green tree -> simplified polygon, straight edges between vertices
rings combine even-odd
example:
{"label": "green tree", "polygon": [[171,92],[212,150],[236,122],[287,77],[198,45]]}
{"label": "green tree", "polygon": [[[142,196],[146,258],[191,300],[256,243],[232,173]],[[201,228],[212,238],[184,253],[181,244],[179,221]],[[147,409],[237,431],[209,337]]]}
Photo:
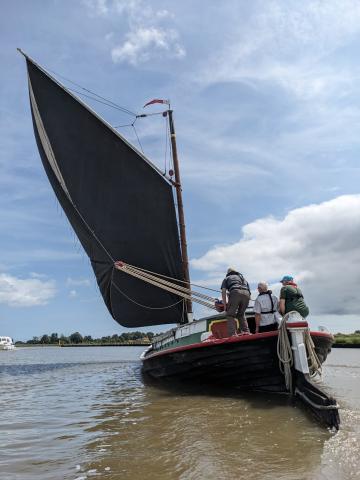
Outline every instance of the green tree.
{"label": "green tree", "polygon": [[138,340],[143,338],[144,336],[144,334],[143,333],[139,331],[134,331],[136,332],[133,332],[132,336],[133,340]]}
{"label": "green tree", "polygon": [[70,339],[63,334],[61,334],[60,339],[61,344],[66,344],[70,343],[69,340]]}
{"label": "green tree", "polygon": [[81,334],[79,332],[75,332],[70,335],[69,339],[71,343],[79,344],[83,342],[83,338]]}
{"label": "green tree", "polygon": [[52,333],[50,337],[50,343],[53,344],[57,344],[59,340],[58,334],[56,333]]}

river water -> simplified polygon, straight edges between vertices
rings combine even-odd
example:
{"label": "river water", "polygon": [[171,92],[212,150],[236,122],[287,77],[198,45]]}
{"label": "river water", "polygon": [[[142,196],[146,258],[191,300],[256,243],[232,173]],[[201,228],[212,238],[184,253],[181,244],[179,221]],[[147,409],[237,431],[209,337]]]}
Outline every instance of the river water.
{"label": "river water", "polygon": [[244,395],[215,391],[171,389],[147,383],[141,375],[141,365],[138,359],[142,349],[137,347],[49,348],[19,348],[15,351],[0,351],[0,480],[83,480],[87,478],[114,480],[230,480],[234,479],[289,480],[360,479],[360,349],[333,349],[324,369],[324,381],[341,406],[341,430],[335,435],[314,423],[300,406],[294,406],[283,396],[258,394]]}

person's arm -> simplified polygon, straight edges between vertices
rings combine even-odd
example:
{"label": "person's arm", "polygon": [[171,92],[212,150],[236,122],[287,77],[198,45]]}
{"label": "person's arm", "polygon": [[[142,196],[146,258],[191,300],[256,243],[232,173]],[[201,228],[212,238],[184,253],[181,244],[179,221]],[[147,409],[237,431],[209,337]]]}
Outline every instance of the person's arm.
{"label": "person's arm", "polygon": [[255,319],[256,326],[255,333],[259,333],[259,329],[261,318],[261,305],[258,299],[258,297],[255,301],[254,305]]}
{"label": "person's arm", "polygon": [[273,296],[273,300],[275,313],[274,314],[276,322],[279,324],[281,323],[281,318],[282,318],[279,312],[279,302],[278,298],[274,295]]}
{"label": "person's arm", "polygon": [[285,314],[285,310],[286,292],[285,287],[282,287],[280,291],[279,309],[279,312],[283,315]]}
{"label": "person's arm", "polygon": [[285,299],[283,299],[281,298],[279,302],[279,311],[283,316],[285,313]]}
{"label": "person's arm", "polygon": [[259,333],[260,319],[261,321],[261,314],[259,313],[255,313],[255,318],[256,326],[255,333]]}
{"label": "person's arm", "polygon": [[226,311],[227,307],[227,299],[226,288],[222,288],[222,299],[224,306],[224,311]]}

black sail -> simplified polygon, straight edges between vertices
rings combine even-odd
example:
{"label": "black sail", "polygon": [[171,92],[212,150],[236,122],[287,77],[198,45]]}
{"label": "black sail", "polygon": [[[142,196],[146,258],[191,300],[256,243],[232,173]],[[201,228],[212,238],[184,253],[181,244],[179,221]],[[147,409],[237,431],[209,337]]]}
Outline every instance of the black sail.
{"label": "black sail", "polygon": [[181,252],[171,185],[151,163],[105,122],[37,65],[27,58],[30,100],[36,141],[46,173],[58,199],[91,262],[103,299],[112,317],[123,326],[135,327],[184,322],[183,305],[179,297],[113,268],[114,260],[120,260],[138,267],[182,280]]}

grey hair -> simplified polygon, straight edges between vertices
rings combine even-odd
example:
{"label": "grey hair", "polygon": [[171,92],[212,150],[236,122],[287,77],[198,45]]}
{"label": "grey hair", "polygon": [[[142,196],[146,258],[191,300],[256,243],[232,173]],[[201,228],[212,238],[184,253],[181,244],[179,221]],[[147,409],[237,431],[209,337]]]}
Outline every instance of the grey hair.
{"label": "grey hair", "polygon": [[267,282],[263,281],[262,281],[258,283],[258,287],[261,291],[265,291],[264,292],[268,290],[268,286]]}

